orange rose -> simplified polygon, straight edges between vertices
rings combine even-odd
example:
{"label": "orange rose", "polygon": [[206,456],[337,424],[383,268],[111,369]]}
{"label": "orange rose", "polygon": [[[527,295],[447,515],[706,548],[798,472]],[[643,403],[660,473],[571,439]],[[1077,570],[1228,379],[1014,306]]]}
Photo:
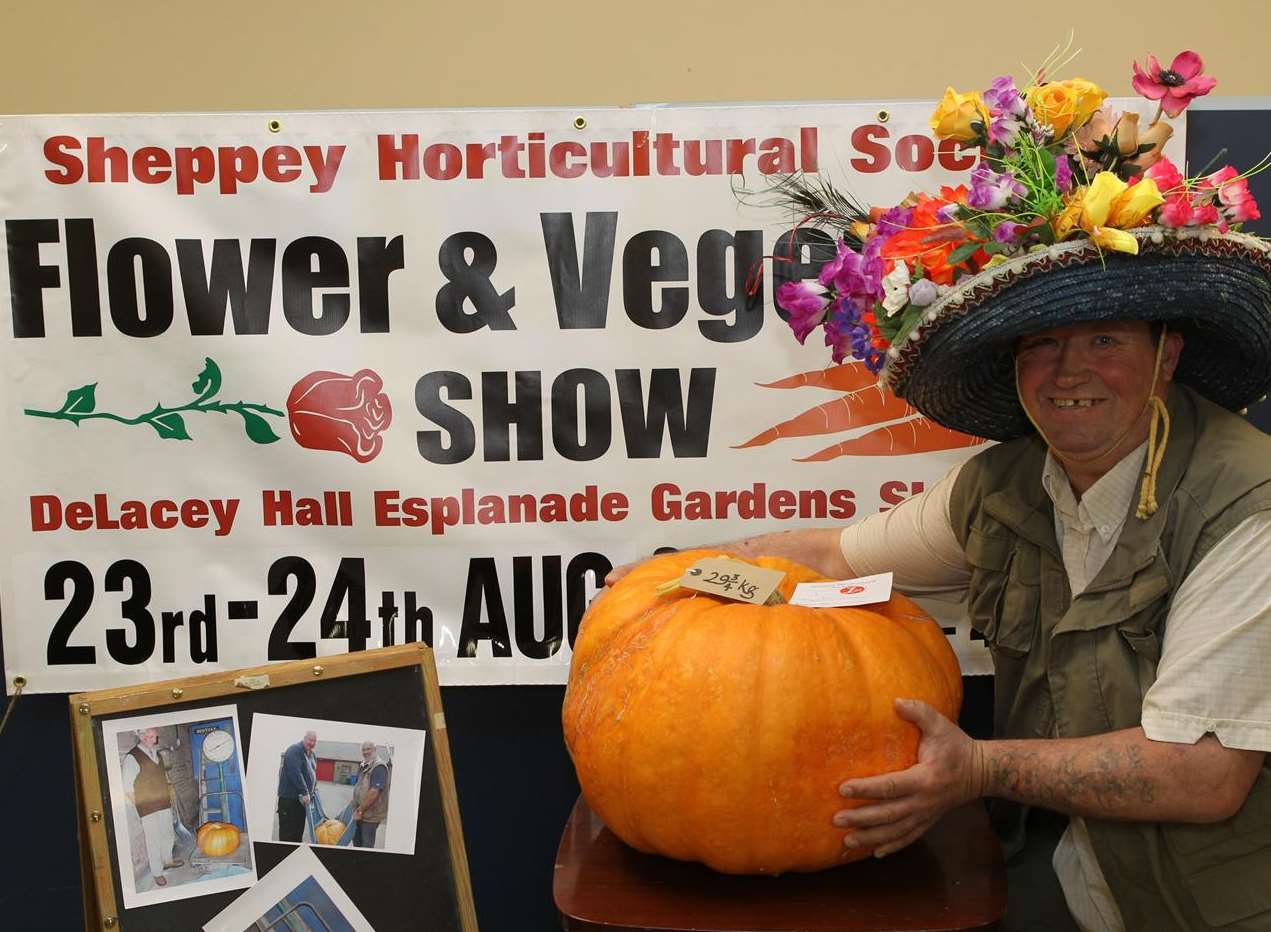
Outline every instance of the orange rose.
{"label": "orange rose", "polygon": [[1039,122],[1051,126],[1057,139],[1087,123],[1099,109],[1108,94],[1092,82],[1078,78],[1032,86],[1025,93],[1026,102]]}
{"label": "orange rose", "polygon": [[[930,128],[935,136],[941,139],[951,139],[966,143],[979,141],[985,133],[990,119],[980,94],[976,92],[960,94],[949,86],[929,121]],[[978,123],[979,129],[974,128]]]}

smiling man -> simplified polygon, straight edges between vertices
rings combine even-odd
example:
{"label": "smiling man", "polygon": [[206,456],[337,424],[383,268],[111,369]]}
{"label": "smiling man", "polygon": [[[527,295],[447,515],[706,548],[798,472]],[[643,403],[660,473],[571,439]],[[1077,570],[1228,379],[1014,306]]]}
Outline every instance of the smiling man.
{"label": "smiling man", "polygon": [[939,299],[883,372],[892,389],[940,423],[1003,442],[972,457],[919,496],[847,527],[793,530],[721,545],[742,556],[788,556],[837,579],[893,571],[895,587],[907,594],[965,600],[973,628],[985,638],[995,667],[994,739],[976,741],[923,703],[899,700],[895,711],[920,729],[919,763],[908,770],[840,785],[844,800],[866,801],[833,815],[846,843],[885,856],[915,841],[951,807],[985,796],[1008,858],[1007,930],[1271,930],[1271,589],[1271,440],[1234,413],[1271,389],[1271,246],[1238,233],[1161,237],[1135,230],[1143,255],[1107,255],[1088,243],[1063,243],[964,281]]}

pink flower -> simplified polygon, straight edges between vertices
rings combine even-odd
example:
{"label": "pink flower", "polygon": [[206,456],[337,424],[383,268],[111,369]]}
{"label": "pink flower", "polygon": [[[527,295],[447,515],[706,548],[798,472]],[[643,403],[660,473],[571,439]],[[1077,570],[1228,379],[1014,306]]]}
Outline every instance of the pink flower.
{"label": "pink flower", "polygon": [[1146,99],[1159,101],[1163,111],[1172,118],[1181,114],[1194,98],[1208,94],[1216,85],[1216,79],[1203,73],[1203,63],[1199,55],[1193,51],[1187,50],[1177,55],[1168,69],[1163,69],[1154,55],[1148,55],[1146,69],[1140,69],[1138,63],[1134,62],[1132,83],[1136,91]]}
{"label": "pink flower", "polygon": [[1225,219],[1232,222],[1241,222],[1260,219],[1261,215],[1255,200],[1248,188],[1247,178],[1241,177],[1232,166],[1225,167],[1199,181],[1198,187],[1202,189],[1216,189],[1218,200],[1222,206],[1222,213]]}
{"label": "pink flower", "polygon": [[1192,224],[1194,212],[1190,197],[1185,193],[1179,193],[1171,196],[1167,196],[1165,202],[1159,210],[1158,219],[1161,224],[1167,227],[1176,228],[1187,226]]}
{"label": "pink flower", "polygon": [[1151,179],[1156,182],[1158,190],[1167,196],[1173,191],[1182,189],[1184,185],[1184,178],[1176,166],[1167,158],[1163,157],[1144,172],[1143,176]]}
{"label": "pink flower", "polygon": [[788,322],[799,344],[803,344],[809,334],[824,321],[829,302],[824,288],[804,281],[795,281],[782,284],[777,290],[776,304],[789,313]]}

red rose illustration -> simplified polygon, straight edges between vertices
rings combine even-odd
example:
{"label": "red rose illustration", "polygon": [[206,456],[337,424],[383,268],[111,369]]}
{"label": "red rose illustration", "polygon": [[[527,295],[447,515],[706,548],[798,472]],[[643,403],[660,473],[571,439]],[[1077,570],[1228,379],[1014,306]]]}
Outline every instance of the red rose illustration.
{"label": "red rose illustration", "polygon": [[377,456],[383,445],[382,431],[391,423],[392,412],[388,396],[381,391],[383,384],[379,374],[364,368],[352,376],[326,371],[312,372],[296,383],[289,394],[286,406],[292,435],[303,448],[344,452],[361,462],[367,462]]}

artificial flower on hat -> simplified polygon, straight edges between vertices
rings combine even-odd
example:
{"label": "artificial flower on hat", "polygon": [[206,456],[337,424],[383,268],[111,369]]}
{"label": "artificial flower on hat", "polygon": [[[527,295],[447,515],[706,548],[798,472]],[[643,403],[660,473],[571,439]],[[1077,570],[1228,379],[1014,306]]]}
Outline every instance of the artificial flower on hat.
{"label": "artificial flower on hat", "polygon": [[[1261,217],[1245,174],[1228,165],[1189,179],[1162,151],[1174,130],[1168,122],[1216,85],[1195,52],[1183,51],[1164,69],[1153,55],[1133,69],[1132,85],[1158,107],[1150,123],[1143,127],[1138,113],[1105,110],[1105,90],[1086,79],[1050,80],[1045,65],[1021,88],[1010,75],[997,77],[984,92],[947,90],[929,121],[934,136],[981,149],[967,186],[911,194],[893,207],[860,208],[824,182],[787,181],[777,187],[810,213],[802,222],[838,231],[836,255],[821,268],[817,286],[789,282],[775,296],[801,343],[820,325],[835,363],[852,356],[880,376],[880,385],[940,426],[965,434],[1004,442],[1035,430],[1019,399],[1014,348],[1025,335],[1092,321],[1127,320],[1157,322],[1184,335],[1173,379],[1228,410],[1239,410],[1271,391],[1271,243],[1239,231],[1241,224]],[[1135,515],[1145,521],[1157,513],[1157,475],[1169,435],[1169,410],[1152,395],[1148,462]]]}

